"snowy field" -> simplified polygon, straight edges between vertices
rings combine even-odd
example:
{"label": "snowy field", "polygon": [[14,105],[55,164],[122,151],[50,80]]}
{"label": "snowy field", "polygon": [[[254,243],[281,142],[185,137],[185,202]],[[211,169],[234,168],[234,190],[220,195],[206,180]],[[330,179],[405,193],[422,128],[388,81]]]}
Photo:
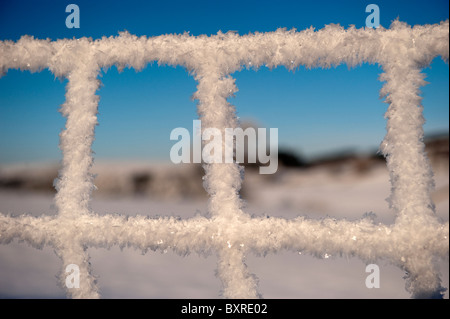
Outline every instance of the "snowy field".
{"label": "snowy field", "polygon": [[[282,169],[273,178],[247,172],[244,182],[246,202],[245,210],[248,214],[277,216],[287,218],[305,215],[311,218],[320,218],[328,216],[353,220],[360,218],[365,212],[376,213],[376,221],[390,225],[394,220],[393,212],[389,210],[386,200],[390,191],[389,177],[386,167],[379,163],[363,174],[345,168],[337,172],[326,168],[315,168],[307,170]],[[170,251],[163,253],[149,251],[145,255],[133,249],[113,247],[112,249],[88,249],[94,274],[97,278],[102,298],[220,298],[221,284],[215,273],[217,260],[215,254],[205,257],[196,255],[178,256]],[[321,259],[303,254],[286,251],[261,257],[249,255],[246,262],[250,271],[259,278],[259,290],[264,298],[409,298],[410,294],[405,289],[404,272],[382,260],[378,262],[380,269],[380,288],[367,289],[365,285],[366,273],[364,263],[356,258],[349,259],[336,256],[325,256]],[[15,240],[8,245],[0,245],[0,298],[65,298],[65,291],[58,286],[58,276],[62,262],[49,247],[37,250]],[[96,185],[100,188],[92,201],[92,208],[97,214],[118,213],[132,215],[166,216],[170,215],[188,218],[197,214],[206,215],[207,198],[199,196],[194,200],[188,200],[189,196],[179,196],[176,201],[153,197],[143,194],[139,196],[106,194],[101,192],[101,186],[112,185],[111,177],[120,185],[120,178],[129,175],[134,166],[108,164],[93,166],[99,174]],[[1,190],[0,195],[0,212],[15,215],[26,213],[37,215],[55,213],[52,194],[44,192]],[[448,222],[449,212],[449,191],[448,164],[440,167],[436,173],[436,189],[433,195],[438,217]],[[449,288],[449,260],[438,262],[444,287]],[[153,172],[170,173],[170,166],[153,166]],[[170,191],[165,188],[160,194]]]}

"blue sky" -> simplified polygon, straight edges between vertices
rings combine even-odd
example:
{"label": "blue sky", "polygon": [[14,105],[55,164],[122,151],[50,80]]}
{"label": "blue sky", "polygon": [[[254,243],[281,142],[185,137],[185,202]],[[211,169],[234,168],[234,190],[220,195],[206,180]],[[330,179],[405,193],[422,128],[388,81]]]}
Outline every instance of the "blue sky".
{"label": "blue sky", "polygon": [[[22,1],[0,2],[0,40],[16,40],[26,34],[50,39],[111,36],[125,30],[137,35],[155,36],[160,34],[189,32],[194,35],[211,34],[233,30],[241,34],[270,31],[283,27],[301,30],[312,26],[318,29],[329,23],[338,23],[346,27],[353,25],[359,28],[364,26],[366,17],[365,6],[375,2],[380,8],[380,24],[387,28],[396,17],[412,25],[434,23],[448,19],[448,1],[212,1]],[[376,150],[385,133],[385,113],[387,106],[378,96],[382,83],[377,80],[381,70],[377,65],[367,65],[349,70],[345,65],[329,70],[308,70],[300,69],[293,73],[281,68],[270,70],[263,68],[258,71],[244,70],[234,74],[239,91],[230,101],[235,105],[241,119],[251,119],[262,127],[278,127],[280,148],[288,148],[308,158],[343,149]],[[192,120],[197,118],[196,103],[190,98],[196,89],[196,83],[183,68],[149,66],[139,73],[128,69],[119,74],[115,68],[108,70],[101,78],[103,85],[99,91],[99,123],[93,148],[98,159],[144,160],[168,161],[170,149],[175,142],[169,139],[171,130],[180,126],[191,130]],[[60,160],[61,154],[58,148],[58,134],[64,126],[64,118],[57,111],[64,99],[66,81],[57,79],[47,70],[37,73],[10,70],[0,81],[0,163]],[[425,71],[429,84],[423,88],[426,123],[425,133],[448,132],[449,104],[449,67],[438,57]],[[76,3],[80,8],[80,29],[69,29],[65,27],[66,7],[70,3]]]}

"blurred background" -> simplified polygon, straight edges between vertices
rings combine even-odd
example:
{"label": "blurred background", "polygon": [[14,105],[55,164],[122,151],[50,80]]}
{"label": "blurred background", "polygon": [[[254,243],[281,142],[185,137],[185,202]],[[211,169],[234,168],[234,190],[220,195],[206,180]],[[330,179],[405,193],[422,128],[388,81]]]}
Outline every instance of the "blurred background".
{"label": "blurred background", "polygon": [[[314,218],[329,216],[355,220],[372,211],[378,222],[391,224],[395,217],[385,200],[390,192],[389,178],[384,159],[377,150],[385,134],[387,104],[379,97],[381,67],[365,64],[350,70],[344,65],[327,70],[301,68],[294,73],[282,68],[239,71],[233,74],[239,91],[229,101],[236,107],[242,126],[279,128],[279,169],[274,175],[259,175],[257,165],[246,164],[245,177],[241,193],[248,214],[278,216],[288,218],[304,215]],[[207,213],[207,195],[202,185],[203,168],[198,164],[172,164],[168,155],[175,142],[168,138],[175,127],[185,127],[192,133],[192,120],[197,119],[196,102],[192,98],[197,85],[184,69],[153,64],[138,73],[127,68],[120,74],[115,67],[102,71],[99,110],[99,125],[96,129],[94,174],[97,188],[93,195],[92,209],[99,214],[109,213],[181,216],[185,218]],[[0,6],[0,40],[18,40],[23,34],[50,39],[113,36],[125,30],[133,34],[151,36],[188,31],[193,35],[210,34],[232,30],[242,34],[273,31],[281,27],[303,30],[312,26],[318,29],[329,23],[365,27],[367,1],[276,1],[232,1],[160,2],[131,0],[125,2],[95,1],[1,1]],[[0,212],[15,215],[30,213],[34,215],[55,214],[53,182],[60,166],[59,134],[66,123],[58,110],[64,99],[66,80],[56,78],[47,70],[37,73],[10,70],[0,81]],[[109,250],[89,249],[94,272],[98,276],[104,298],[217,298],[221,283],[214,276],[215,258],[185,257],[149,253],[143,257],[138,251],[113,249]],[[401,271],[387,264],[381,265],[381,289],[367,289],[364,284],[366,266],[357,259],[327,258],[323,260],[285,252],[263,258],[248,256],[247,265],[259,277],[262,294],[268,298],[407,298]],[[448,221],[449,207],[449,66],[437,57],[424,72],[429,84],[422,88],[426,150],[435,173],[436,188],[433,195],[438,217]],[[36,250],[20,243],[0,246],[0,298],[48,297],[64,298],[64,291],[55,285],[60,263],[51,249]],[[436,23],[448,19],[448,1],[377,1],[380,11],[380,24],[387,28],[396,17],[410,25]],[[80,29],[69,29],[65,27],[66,5],[76,3],[80,9]],[[444,286],[448,287],[448,261],[441,264]]]}

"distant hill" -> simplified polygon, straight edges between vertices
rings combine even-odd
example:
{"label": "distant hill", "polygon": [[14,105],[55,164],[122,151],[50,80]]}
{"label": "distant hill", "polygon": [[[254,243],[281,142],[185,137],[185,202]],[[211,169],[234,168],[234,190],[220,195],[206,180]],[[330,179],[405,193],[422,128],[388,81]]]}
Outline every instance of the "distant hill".
{"label": "distant hill", "polygon": [[[93,168],[93,173],[97,175],[95,182],[98,189],[94,194],[138,196],[154,196],[158,198],[206,198],[207,194],[203,188],[202,177],[204,173],[202,166],[198,164],[164,165],[148,163],[103,163],[99,162]],[[289,150],[279,150],[279,169],[276,174],[265,176],[260,180],[270,182],[276,181],[278,175],[287,170],[294,169],[306,170],[311,169],[323,169],[333,174],[345,174],[349,173],[364,174],[368,172],[373,168],[385,163],[385,158],[374,150],[371,154],[359,154],[349,150],[333,153],[308,162],[300,156]],[[0,189],[20,191],[55,192],[53,182],[57,176],[58,164],[33,164],[27,165],[11,164],[0,166]],[[448,170],[449,164],[449,134],[441,134],[428,137],[425,141],[427,153],[434,170]],[[247,178],[258,173],[259,164],[246,164],[246,174]],[[245,183],[241,194],[245,197]]]}

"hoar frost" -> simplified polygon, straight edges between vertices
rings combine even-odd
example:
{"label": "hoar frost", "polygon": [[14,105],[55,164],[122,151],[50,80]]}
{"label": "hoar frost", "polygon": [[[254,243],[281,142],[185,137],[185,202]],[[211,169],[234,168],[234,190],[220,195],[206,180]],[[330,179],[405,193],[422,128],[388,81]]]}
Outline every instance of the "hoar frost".
{"label": "hoar frost", "polygon": [[[99,298],[98,286],[91,273],[86,247],[132,246],[139,249],[164,251],[170,249],[179,254],[215,252],[218,259],[217,274],[223,285],[222,295],[227,298],[260,298],[256,276],[250,273],[245,263],[245,255],[250,252],[262,255],[283,249],[320,256],[357,256],[368,263],[378,259],[387,259],[408,273],[407,288],[414,297],[442,297],[443,289],[434,261],[435,257],[448,258],[449,245],[448,240],[449,224],[437,221],[430,195],[433,184],[432,172],[424,151],[422,106],[419,88],[425,84],[421,70],[437,56],[449,61],[449,22],[413,27],[395,20],[389,29],[349,28],[331,25],[317,31],[310,29],[300,31],[280,29],[274,32],[239,35],[231,33],[195,37],[188,34],[139,37],[123,32],[116,37],[105,37],[97,40],[85,39],[40,40],[26,35],[16,42],[0,40],[0,76],[10,69],[37,71],[47,68],[57,76],[67,78],[66,101],[60,111],[66,119],[66,126],[60,137],[60,145],[63,155],[62,167],[55,185],[58,192],[54,199],[59,214],[55,217],[44,216],[37,218],[26,215],[17,217],[0,214],[0,243],[8,243],[15,237],[37,247],[50,244],[62,259],[61,284],[65,282],[64,268],[72,264],[79,265],[79,288],[66,288],[68,296],[76,298]],[[381,92],[389,106],[386,114],[388,131],[380,149],[386,157],[392,185],[390,204],[397,214],[394,226],[376,225],[368,217],[354,222],[332,219],[312,220],[301,217],[289,220],[278,218],[252,218],[243,211],[239,193],[242,182],[242,168],[237,163],[205,164],[204,186],[210,196],[208,208],[212,218],[199,217],[183,220],[166,217],[157,218],[112,216],[99,216],[91,211],[89,204],[95,181],[90,171],[93,162],[92,145],[97,118],[99,79],[100,72],[114,65],[120,69],[127,66],[140,70],[152,61],[186,68],[198,83],[194,97],[198,102],[198,115],[204,127],[218,128],[223,136],[226,128],[235,129],[238,125],[235,108],[227,99],[238,90],[231,75],[243,67],[253,68],[285,66],[290,71],[300,66],[328,68],[344,63],[351,67],[364,63],[378,63],[384,71],[380,78],[385,83]]]}

